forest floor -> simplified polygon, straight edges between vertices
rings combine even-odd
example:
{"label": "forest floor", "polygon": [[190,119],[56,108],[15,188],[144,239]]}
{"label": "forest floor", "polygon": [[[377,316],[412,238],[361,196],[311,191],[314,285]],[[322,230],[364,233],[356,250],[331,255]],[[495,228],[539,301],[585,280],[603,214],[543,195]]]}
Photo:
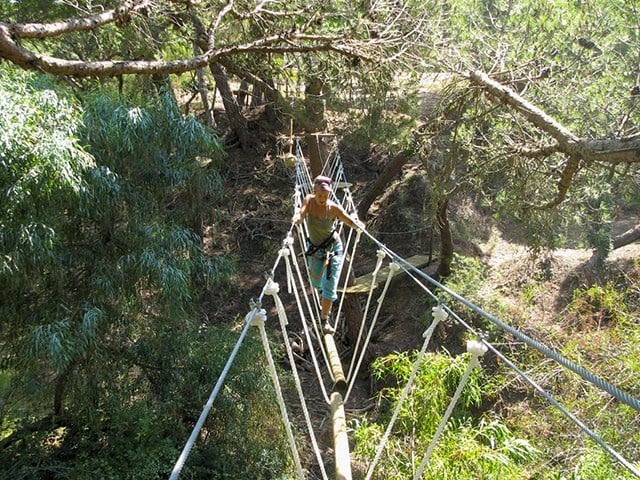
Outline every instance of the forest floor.
{"label": "forest floor", "polygon": [[[231,151],[223,171],[225,194],[223,204],[216,213],[218,221],[210,227],[207,244],[212,254],[231,254],[237,259],[237,283],[232,294],[212,292],[207,322],[239,324],[250,309],[252,300],[258,298],[289,228],[292,213],[293,171],[284,165],[274,147],[260,152]],[[516,326],[543,343],[561,341],[562,317],[576,286],[587,285],[599,274],[588,267],[592,252],[582,249],[559,249],[549,253],[545,281],[539,280],[540,261],[533,262],[526,247],[510,240],[508,235],[466,203],[452,205],[451,220],[455,230],[456,221],[464,219],[466,238],[456,238],[458,253],[475,257],[486,266],[487,275],[479,294],[488,297],[498,297],[510,318],[500,318],[505,322]],[[419,288],[408,280],[393,281],[379,316],[380,328],[373,337],[369,357],[420,348],[430,311]],[[385,244],[403,257],[426,253],[430,239],[428,229],[415,229],[403,235],[394,225],[394,219],[410,217],[413,213],[401,212],[397,209],[417,207],[416,198],[402,205],[393,194],[392,189],[371,207],[367,224],[376,230]],[[374,179],[380,167],[379,160],[360,152],[343,159],[347,176],[353,184],[352,191],[357,204],[358,192]],[[309,399],[310,409],[321,426],[320,441],[331,450],[330,419],[315,376],[308,370],[303,376],[307,384],[304,390],[318,393]],[[365,411],[375,404],[376,384],[368,376],[368,366],[364,365],[351,397],[345,407],[348,415]],[[613,251],[607,263],[609,269],[624,271],[626,264],[640,258],[640,242]],[[356,277],[372,271],[376,258],[374,244],[361,248],[362,258],[354,262]],[[449,351],[465,349],[459,333],[440,328],[434,343],[444,344]],[[268,312],[271,339],[282,338],[270,297],[263,302]],[[627,216],[615,222],[614,233],[620,233],[640,221],[639,216]],[[303,330],[294,321],[288,331],[301,334]],[[418,169],[418,165],[406,165],[404,175]],[[347,358],[349,345],[338,343]],[[284,282],[284,273],[277,273],[275,281]],[[281,294],[285,303],[293,299]],[[292,300],[287,310],[293,312]],[[362,294],[361,304],[367,300]]]}

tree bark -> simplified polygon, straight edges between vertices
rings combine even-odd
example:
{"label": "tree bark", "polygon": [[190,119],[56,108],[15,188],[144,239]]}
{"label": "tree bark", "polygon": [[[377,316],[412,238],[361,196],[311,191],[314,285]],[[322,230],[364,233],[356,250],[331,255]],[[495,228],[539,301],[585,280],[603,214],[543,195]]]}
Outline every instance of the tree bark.
{"label": "tree bark", "polygon": [[[209,92],[207,86],[203,69],[196,69],[196,75],[198,92],[200,96],[203,106],[205,122],[210,128],[215,128],[215,119],[213,111],[215,106],[215,97],[214,100],[214,104],[210,105],[208,96]],[[195,55],[201,54],[199,46],[194,44],[194,51]]]}
{"label": "tree bark", "polygon": [[[345,326],[345,330],[346,339],[349,345],[355,345],[363,319],[363,311],[360,303],[358,294],[349,294],[345,296],[344,304]],[[355,284],[355,275],[353,271],[351,271],[347,280],[347,287]],[[347,261],[345,256],[345,262]]]}
{"label": "tree bark", "polygon": [[383,170],[372,185],[368,187],[362,196],[360,201],[357,206],[357,210],[359,218],[366,219],[369,210],[374,201],[383,193],[391,181],[401,172],[402,168],[412,157],[408,152],[401,152],[389,161],[385,166]]}
{"label": "tree bark", "polygon": [[246,120],[242,114],[241,109],[235,99],[229,84],[228,79],[221,65],[217,63],[213,63],[210,67],[216,82],[216,86],[220,92],[225,110],[231,130],[235,133],[242,149],[246,151],[250,146],[250,139]]}
{"label": "tree bark", "polygon": [[440,201],[438,205],[438,212],[437,216],[438,228],[440,232],[441,242],[440,261],[436,274],[441,277],[448,277],[451,273],[451,265],[453,258],[454,248],[448,215],[448,199]]}
{"label": "tree bark", "polygon": [[313,77],[306,86],[305,93],[305,121],[307,133],[307,142],[311,173],[314,177],[322,173],[326,153],[323,148],[323,144],[320,137],[317,133],[323,131],[326,127],[326,123],[324,117],[324,108],[322,96],[322,92],[324,84],[318,77]]}
{"label": "tree bark", "polygon": [[74,363],[73,363],[65,369],[55,380],[54,396],[53,409],[53,417],[60,420],[64,415],[64,406],[65,392],[68,378],[73,368]]}
{"label": "tree bark", "polygon": [[332,134],[308,133],[306,137],[309,159],[309,164],[312,177],[320,175],[323,173],[324,162],[327,160],[329,152],[329,148],[325,139],[335,137]]}

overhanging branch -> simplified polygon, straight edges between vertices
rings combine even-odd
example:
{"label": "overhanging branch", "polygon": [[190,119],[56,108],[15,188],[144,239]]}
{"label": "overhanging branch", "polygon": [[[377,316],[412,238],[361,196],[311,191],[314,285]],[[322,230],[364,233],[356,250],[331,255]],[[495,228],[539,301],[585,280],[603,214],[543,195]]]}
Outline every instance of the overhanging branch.
{"label": "overhanging branch", "polygon": [[559,122],[506,86],[492,79],[485,72],[475,71],[469,74],[469,79],[472,84],[480,87],[490,96],[519,112],[526,120],[554,139],[558,143],[535,150],[524,150],[519,153],[532,157],[556,152],[565,154],[568,158],[557,185],[557,194],[555,198],[538,208],[546,209],[556,206],[563,201],[582,163],[596,162],[617,163],[635,163],[640,162],[640,135],[623,138],[599,140],[580,138]]}

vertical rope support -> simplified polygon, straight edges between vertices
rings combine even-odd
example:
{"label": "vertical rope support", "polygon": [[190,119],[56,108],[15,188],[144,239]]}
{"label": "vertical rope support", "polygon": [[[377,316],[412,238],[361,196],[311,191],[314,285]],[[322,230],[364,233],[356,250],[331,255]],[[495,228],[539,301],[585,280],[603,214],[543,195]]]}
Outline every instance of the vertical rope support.
{"label": "vertical rope support", "polygon": [[379,249],[377,252],[377,261],[372,276],[367,299],[357,339],[353,350],[354,354],[351,361],[347,376],[347,378],[351,378],[354,368],[356,362],[357,354],[365,327],[365,321],[367,317],[370,304],[378,273],[381,267],[385,254],[383,250]]}
{"label": "vertical rope support", "polygon": [[469,363],[460,381],[456,391],[451,400],[446,410],[435,434],[426,452],[416,473],[412,480],[419,480],[422,476],[427,463],[452,413],[454,408],[457,403],[462,392],[467,383],[473,369],[480,366],[479,357],[485,354],[487,350],[487,346],[482,342],[474,340],[467,341],[467,350],[471,355]]}
{"label": "vertical rope support", "polygon": [[[353,263],[358,245],[361,235],[361,231],[357,231],[355,237],[354,241],[351,248],[351,252],[348,265],[347,271],[345,276],[344,285],[340,298],[336,315],[336,329],[337,327],[337,323],[339,319],[346,294],[347,286],[353,267]],[[350,234],[347,241],[347,248],[351,245],[352,234]],[[349,249],[345,248],[345,252]]]}
{"label": "vertical rope support", "polygon": [[[298,308],[306,340],[308,345],[313,345],[309,331],[309,330],[302,306],[298,289],[294,288],[294,294]],[[326,391],[315,353],[314,348],[309,348],[309,349],[323,394],[328,405],[330,401]],[[302,286],[304,283],[298,263],[294,262],[295,269],[301,289],[304,293],[304,289]],[[289,246],[289,254],[284,258],[287,262],[291,261],[291,256],[295,261],[295,255],[292,243]],[[328,366],[329,362],[323,343],[319,341],[321,351],[326,365]],[[311,305],[305,291],[306,305],[311,316],[313,316]],[[312,322],[313,327],[315,330],[316,339],[322,338],[317,328],[317,322]]]}
{"label": "vertical rope support", "polygon": [[442,306],[432,307],[433,320],[430,326],[423,334],[424,340],[423,345],[416,360],[412,371],[399,399],[390,421],[378,447],[373,461],[370,465],[366,475],[365,480],[371,480],[375,468],[381,457],[383,451],[389,438],[392,429],[403,405],[407,398],[416,376],[425,353],[431,337],[439,322],[445,321],[448,316],[447,312]]}
{"label": "vertical rope support", "polygon": [[[345,400],[347,400],[352,389],[359,370],[367,349],[385,297],[391,280],[396,272],[399,268],[398,264],[392,261],[389,265],[389,270],[386,282],[384,288],[377,301],[378,305],[372,319],[370,327],[365,340],[359,354],[357,363],[354,370],[349,372],[349,387]],[[354,350],[354,359],[357,353]]]}
{"label": "vertical rope support", "polygon": [[[265,328],[266,312],[263,308],[253,317],[253,324],[259,328],[261,338],[267,361],[277,398],[283,422],[290,445],[299,479],[304,480],[304,475],[298,452],[288,416],[279,380],[276,369]],[[279,306],[284,312],[281,301]],[[269,279],[272,285],[274,283]]]}
{"label": "vertical rope support", "polygon": [[276,308],[283,336],[288,359],[292,369],[292,374],[305,420],[313,448],[321,470],[323,480],[328,478],[325,470],[323,461],[320,450],[317,443],[311,420],[305,401],[301,383],[296,366],[295,360],[288,337],[286,326],[288,322],[286,316],[281,300],[278,295],[279,289],[279,285],[272,281],[267,286],[265,292],[273,297],[276,304]]}

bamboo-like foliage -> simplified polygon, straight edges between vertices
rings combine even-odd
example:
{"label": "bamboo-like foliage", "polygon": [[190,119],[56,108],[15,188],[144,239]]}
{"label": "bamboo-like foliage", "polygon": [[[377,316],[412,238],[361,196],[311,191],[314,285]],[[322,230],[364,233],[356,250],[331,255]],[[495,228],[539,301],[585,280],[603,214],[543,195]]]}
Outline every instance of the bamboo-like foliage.
{"label": "bamboo-like foliage", "polygon": [[[486,478],[515,479],[522,478],[530,460],[536,456],[536,450],[527,440],[517,437],[504,423],[488,414],[484,416],[475,416],[471,411],[482,404],[482,374],[476,370],[472,374],[462,394],[446,429],[431,458],[423,478],[428,479],[454,478],[465,479]],[[378,479],[404,479],[413,477],[466,367],[467,355],[452,358],[447,355],[434,353],[426,356],[418,372],[414,386],[399,412],[398,419],[387,448],[373,478]],[[372,366],[377,379],[393,386],[381,389],[379,424],[376,419],[363,421],[355,430],[356,445],[355,454],[371,457],[381,438],[381,433],[386,426],[388,411],[395,409],[403,388],[410,374],[417,355],[404,353],[377,359]]]}
{"label": "bamboo-like foliage", "polygon": [[[147,478],[166,473],[183,438],[184,404],[200,400],[181,397],[194,393],[184,386],[196,371],[219,372],[218,357],[207,357],[202,348],[192,353],[193,343],[204,341],[224,345],[231,339],[220,341],[224,333],[198,331],[198,300],[203,290],[228,288],[234,271],[232,260],[224,257],[208,257],[204,252],[202,239],[192,226],[211,217],[200,208],[203,198],[210,205],[220,195],[221,181],[217,171],[222,152],[215,135],[193,119],[182,117],[170,96],[161,94],[145,102],[127,104],[105,94],[90,99],[83,111],[73,100],[40,84],[39,77],[3,75],[0,85],[0,153],[0,288],[3,297],[0,306],[0,424],[11,445],[22,438],[26,447],[18,462],[13,449],[3,449],[1,464],[11,464],[14,475],[58,470],[55,447],[46,454],[37,447],[41,435],[50,435],[50,426],[63,428],[56,434],[74,450],[85,444],[86,451],[122,456],[121,460],[79,454],[65,470],[70,478],[90,478],[108,466],[119,479],[134,457],[138,468],[132,478]],[[31,440],[23,427],[28,419],[52,418]],[[116,437],[139,439],[131,452]],[[257,371],[252,386],[267,384]],[[230,381],[229,392],[239,389],[237,395],[245,388]],[[15,428],[7,430],[6,418]]]}

